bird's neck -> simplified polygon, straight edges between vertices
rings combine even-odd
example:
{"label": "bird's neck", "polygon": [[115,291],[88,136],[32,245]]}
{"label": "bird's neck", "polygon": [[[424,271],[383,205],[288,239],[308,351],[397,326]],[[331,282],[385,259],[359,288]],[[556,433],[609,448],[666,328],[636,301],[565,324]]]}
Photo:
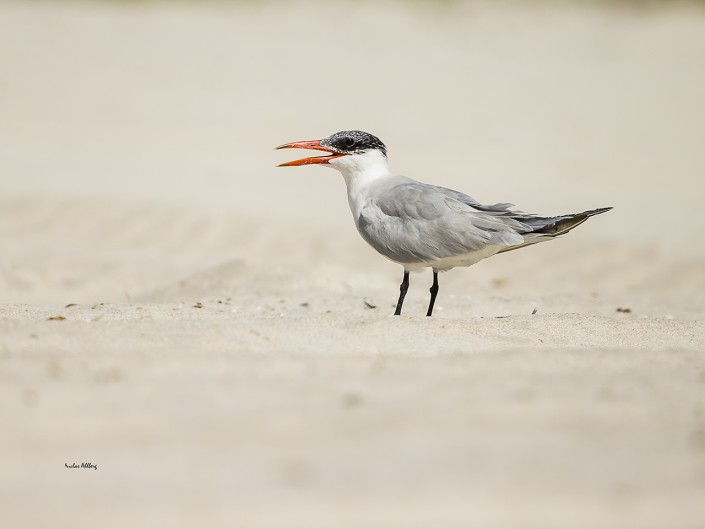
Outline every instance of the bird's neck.
{"label": "bird's neck", "polygon": [[386,165],[384,166],[369,168],[369,167],[362,171],[341,171],[348,190],[353,189],[361,189],[366,188],[381,178],[391,175],[389,169]]}
{"label": "bird's neck", "polygon": [[366,152],[362,154],[346,156],[332,160],[329,165],[340,171],[349,189],[352,187],[363,187],[379,178],[390,174],[389,168],[386,156],[377,150]]}
{"label": "bird's neck", "polygon": [[391,176],[386,157],[380,153],[380,156],[370,156],[360,160],[350,160],[354,163],[347,163],[337,168],[341,173],[345,181],[347,188],[348,201],[353,215],[356,220],[359,216],[362,209],[365,205],[373,189],[375,184]]}

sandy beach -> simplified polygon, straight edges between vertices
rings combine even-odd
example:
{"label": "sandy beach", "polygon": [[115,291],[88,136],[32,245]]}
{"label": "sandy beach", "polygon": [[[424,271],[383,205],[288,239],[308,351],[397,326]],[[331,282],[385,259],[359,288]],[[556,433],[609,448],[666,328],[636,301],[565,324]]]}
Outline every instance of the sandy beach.
{"label": "sandy beach", "polygon": [[[702,206],[705,188],[705,10],[688,4],[646,9],[553,3],[251,3],[69,2],[0,2],[0,423],[0,526],[16,528],[228,527],[257,528],[705,528],[705,259]],[[355,231],[340,174],[321,167],[275,168],[296,155],[271,150],[283,142],[319,138],[343,129],[365,129],[386,141],[392,169],[407,176],[467,192],[484,203],[513,202],[523,211],[557,214],[614,206],[561,239],[443,273],[434,318],[424,318],[431,273],[414,274],[402,317],[392,317],[402,270],[370,249]]]}

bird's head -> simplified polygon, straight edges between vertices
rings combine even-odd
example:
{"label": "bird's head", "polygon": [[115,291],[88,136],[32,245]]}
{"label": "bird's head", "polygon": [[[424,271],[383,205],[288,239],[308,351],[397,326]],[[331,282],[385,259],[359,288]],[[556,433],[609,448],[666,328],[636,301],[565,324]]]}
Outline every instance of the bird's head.
{"label": "bird's head", "polygon": [[304,158],[280,164],[279,167],[321,164],[335,168],[345,175],[352,173],[363,173],[375,170],[387,170],[387,159],[386,148],[383,142],[374,135],[358,130],[352,130],[338,132],[320,140],[301,141],[284,144],[275,149],[300,148],[322,151],[330,154],[319,156]]}

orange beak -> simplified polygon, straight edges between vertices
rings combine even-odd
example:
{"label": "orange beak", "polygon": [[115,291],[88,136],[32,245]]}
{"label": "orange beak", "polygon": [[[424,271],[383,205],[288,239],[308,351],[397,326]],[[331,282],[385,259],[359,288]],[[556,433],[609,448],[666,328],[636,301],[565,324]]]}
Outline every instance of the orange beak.
{"label": "orange beak", "polygon": [[314,164],[327,164],[333,159],[344,156],[345,154],[337,152],[320,144],[320,140],[312,140],[308,141],[303,141],[288,143],[277,147],[274,149],[301,148],[322,151],[332,153],[331,155],[323,156],[310,157],[279,164],[278,167],[307,165]]}

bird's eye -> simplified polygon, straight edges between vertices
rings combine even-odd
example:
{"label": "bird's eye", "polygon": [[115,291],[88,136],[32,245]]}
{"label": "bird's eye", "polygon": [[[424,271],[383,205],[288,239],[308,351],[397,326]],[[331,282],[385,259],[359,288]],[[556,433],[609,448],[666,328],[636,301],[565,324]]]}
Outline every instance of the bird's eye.
{"label": "bird's eye", "polygon": [[351,138],[345,138],[343,142],[344,146],[344,147],[349,149],[355,146],[355,140]]}

